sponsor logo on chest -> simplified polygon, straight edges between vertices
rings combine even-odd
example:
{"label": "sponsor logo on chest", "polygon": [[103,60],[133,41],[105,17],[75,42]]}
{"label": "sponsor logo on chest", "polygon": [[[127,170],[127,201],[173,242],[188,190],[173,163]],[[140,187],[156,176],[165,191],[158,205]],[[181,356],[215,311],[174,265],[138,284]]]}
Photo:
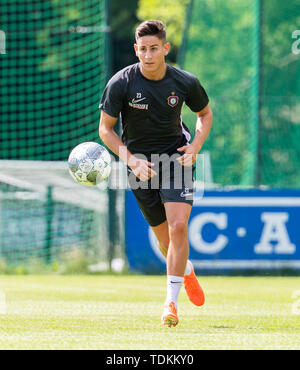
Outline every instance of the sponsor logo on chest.
{"label": "sponsor logo on chest", "polygon": [[134,98],[130,101],[128,103],[130,107],[137,109],[144,110],[148,110],[149,105],[147,104],[145,104],[146,97],[142,97],[142,95],[141,93],[137,93],[136,96],[136,98]]}

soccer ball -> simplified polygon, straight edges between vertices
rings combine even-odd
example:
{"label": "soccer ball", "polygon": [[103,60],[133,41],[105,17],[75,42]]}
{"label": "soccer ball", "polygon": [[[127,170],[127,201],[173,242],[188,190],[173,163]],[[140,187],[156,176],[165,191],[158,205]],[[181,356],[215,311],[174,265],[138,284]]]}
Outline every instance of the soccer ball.
{"label": "soccer ball", "polygon": [[74,180],[80,184],[87,186],[94,186],[104,181],[109,177],[111,170],[111,158],[109,152],[102,146],[97,143],[93,142],[85,142],[76,146],[71,152],[69,156],[68,161],[69,171],[71,176]]}

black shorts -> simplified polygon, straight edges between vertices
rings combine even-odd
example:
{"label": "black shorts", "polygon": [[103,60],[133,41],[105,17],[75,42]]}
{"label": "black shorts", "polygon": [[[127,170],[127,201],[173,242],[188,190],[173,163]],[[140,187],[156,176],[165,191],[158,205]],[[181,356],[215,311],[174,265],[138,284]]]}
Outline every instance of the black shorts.
{"label": "black shorts", "polygon": [[151,157],[151,161],[156,165],[151,168],[159,174],[148,181],[143,182],[136,178],[132,171],[128,168],[128,178],[129,184],[137,200],[139,206],[146,220],[150,226],[158,226],[166,220],[166,216],[164,203],[171,202],[181,202],[193,205],[194,181],[194,175],[195,167],[182,166],[176,159],[179,155],[177,153],[170,158],[167,156],[163,157],[161,156],[156,160]]}

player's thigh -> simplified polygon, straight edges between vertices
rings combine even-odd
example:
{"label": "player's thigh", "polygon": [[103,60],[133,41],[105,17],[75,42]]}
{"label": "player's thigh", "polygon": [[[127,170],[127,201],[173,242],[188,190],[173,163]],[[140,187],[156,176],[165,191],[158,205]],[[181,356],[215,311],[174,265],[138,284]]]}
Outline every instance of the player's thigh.
{"label": "player's thigh", "polygon": [[188,222],[190,215],[192,207],[191,203],[185,202],[165,202],[164,205],[165,208],[167,221],[169,226],[169,230],[175,229],[178,231],[182,231],[187,230]]}
{"label": "player's thigh", "polygon": [[169,188],[160,188],[160,195],[165,208],[167,222],[168,220],[169,229],[178,226],[182,225],[187,226],[190,215],[191,210],[193,203],[193,199],[194,191],[192,183],[188,189],[183,182],[178,188],[175,184],[174,179],[171,179],[170,186]]}

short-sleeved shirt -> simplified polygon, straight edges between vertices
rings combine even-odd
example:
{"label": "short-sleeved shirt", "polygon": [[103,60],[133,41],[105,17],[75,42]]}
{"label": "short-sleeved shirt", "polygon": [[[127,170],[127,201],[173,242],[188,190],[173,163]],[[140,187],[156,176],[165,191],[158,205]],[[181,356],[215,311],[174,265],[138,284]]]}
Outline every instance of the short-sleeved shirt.
{"label": "short-sleeved shirt", "polygon": [[181,112],[184,102],[193,112],[199,112],[208,104],[209,98],[197,77],[188,72],[167,64],[167,69],[164,78],[160,80],[149,80],[141,74],[139,62],[125,68],[114,75],[107,84],[102,97],[99,108],[112,117],[119,117],[120,113],[123,131],[122,140],[132,154],[140,153],[148,156],[152,154],[173,153],[179,147],[188,143],[191,137],[190,132],[182,120]]}

